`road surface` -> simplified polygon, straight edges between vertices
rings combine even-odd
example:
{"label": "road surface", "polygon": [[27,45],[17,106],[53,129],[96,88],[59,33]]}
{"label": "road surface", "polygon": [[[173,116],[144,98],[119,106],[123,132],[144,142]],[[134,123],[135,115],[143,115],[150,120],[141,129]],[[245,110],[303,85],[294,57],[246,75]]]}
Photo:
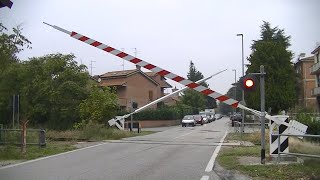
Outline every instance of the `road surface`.
{"label": "road surface", "polygon": [[44,179],[55,180],[87,180],[99,179],[102,180],[126,180],[173,179],[212,180],[218,178],[212,168],[216,155],[215,151],[221,140],[226,134],[229,119],[223,118],[209,124],[201,125],[194,127],[176,127],[150,135],[111,141],[91,147],[35,160],[16,165],[0,168],[0,180],[40,180]]}

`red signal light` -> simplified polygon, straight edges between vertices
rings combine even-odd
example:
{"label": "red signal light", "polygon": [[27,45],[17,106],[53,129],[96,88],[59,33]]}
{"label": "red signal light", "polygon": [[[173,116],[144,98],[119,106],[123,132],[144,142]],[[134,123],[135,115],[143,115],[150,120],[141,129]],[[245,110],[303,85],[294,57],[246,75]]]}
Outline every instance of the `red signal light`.
{"label": "red signal light", "polygon": [[245,87],[248,88],[252,88],[254,85],[254,80],[252,79],[246,79],[245,82]]}
{"label": "red signal light", "polygon": [[254,91],[259,83],[258,82],[257,78],[254,75],[248,74],[246,75],[245,76],[240,78],[239,83],[241,89],[247,92]]}

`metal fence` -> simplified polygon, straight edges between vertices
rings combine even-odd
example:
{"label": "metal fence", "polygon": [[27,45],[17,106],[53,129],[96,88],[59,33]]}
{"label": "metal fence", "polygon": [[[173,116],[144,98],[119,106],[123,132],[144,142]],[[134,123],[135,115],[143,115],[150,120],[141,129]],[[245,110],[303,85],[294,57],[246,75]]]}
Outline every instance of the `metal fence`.
{"label": "metal fence", "polygon": [[[248,133],[257,132],[261,130],[261,123],[250,123],[246,122],[248,123],[244,123],[243,122],[244,128],[243,132]],[[241,133],[242,135],[241,126],[242,123],[241,122],[235,121],[234,124],[234,132],[237,133]],[[268,123],[265,123],[265,127],[268,128]]]}
{"label": "metal fence", "polygon": [[280,152],[280,136],[284,136],[301,137],[305,137],[320,138],[320,135],[307,135],[309,134],[301,135],[285,134],[273,134],[274,136],[278,136],[278,155],[277,162],[280,163],[280,154],[290,155],[297,156],[311,157],[314,158],[320,158],[320,155],[307,154],[297,153],[290,153]]}
{"label": "metal fence", "polygon": [[[22,145],[22,129],[0,129],[0,145],[5,145],[9,144],[16,145]],[[27,129],[27,145],[39,145],[39,147],[45,147],[46,145],[45,130],[37,129]]]}

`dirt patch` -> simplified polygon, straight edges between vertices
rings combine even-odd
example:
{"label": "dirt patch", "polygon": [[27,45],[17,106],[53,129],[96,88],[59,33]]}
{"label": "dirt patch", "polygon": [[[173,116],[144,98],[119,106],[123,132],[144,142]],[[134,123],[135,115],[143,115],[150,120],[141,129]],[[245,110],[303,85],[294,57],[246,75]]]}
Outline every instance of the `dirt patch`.
{"label": "dirt patch", "polygon": [[241,156],[237,158],[239,159],[238,160],[241,165],[254,165],[261,164],[261,157],[251,157],[245,156]]}
{"label": "dirt patch", "polygon": [[246,141],[231,140],[228,140],[224,142],[231,143],[240,143],[240,146],[251,147],[251,146],[255,146],[252,142]]}
{"label": "dirt patch", "polygon": [[214,169],[213,169],[218,176],[219,176],[221,180],[251,180],[252,178],[250,176],[244,175],[237,171],[233,170],[227,170],[222,167],[216,162],[215,161]]}

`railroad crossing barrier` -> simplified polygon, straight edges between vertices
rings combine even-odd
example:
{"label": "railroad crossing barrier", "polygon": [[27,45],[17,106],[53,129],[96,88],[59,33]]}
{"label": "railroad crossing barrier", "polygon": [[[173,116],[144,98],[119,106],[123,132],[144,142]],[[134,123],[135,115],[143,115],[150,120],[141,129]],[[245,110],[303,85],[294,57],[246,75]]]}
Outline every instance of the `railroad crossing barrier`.
{"label": "railroad crossing barrier", "polygon": [[[145,68],[163,77],[165,77],[181,84],[197,91],[207,96],[211,97],[235,108],[240,108],[240,109],[248,111],[253,114],[260,117],[265,118],[273,122],[278,125],[283,125],[292,128],[292,133],[301,132],[305,133],[306,129],[298,129],[302,127],[294,127],[286,121],[282,120],[283,118],[276,116],[272,116],[266,113],[267,112],[262,112],[249,108],[235,100],[219,93],[215,91],[201,85],[199,83],[193,82],[180,76],[142,60],[138,58],[116,49],[110,46],[73,31],[72,32],[57,26],[48,24],[49,23],[43,23],[57,30],[67,34],[71,37],[78,40],[111,54],[118,57],[122,58],[122,59],[137,65]],[[112,119],[110,123],[117,125],[117,119]],[[264,111],[266,110],[261,110]]]}

